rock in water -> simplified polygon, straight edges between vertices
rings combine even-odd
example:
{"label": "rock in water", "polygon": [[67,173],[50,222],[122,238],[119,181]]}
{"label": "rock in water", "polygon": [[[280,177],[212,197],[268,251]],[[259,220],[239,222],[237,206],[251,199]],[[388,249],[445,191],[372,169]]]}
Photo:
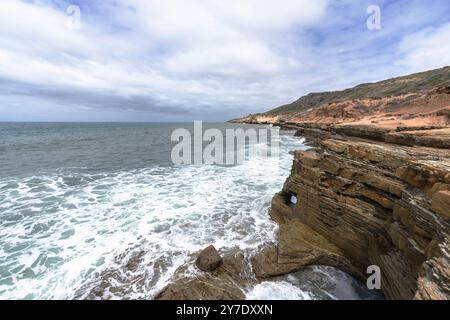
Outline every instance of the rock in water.
{"label": "rock in water", "polygon": [[223,261],[221,257],[215,247],[211,245],[203,250],[199,255],[196,261],[196,266],[201,270],[207,272],[213,271],[222,265]]}
{"label": "rock in water", "polygon": [[256,279],[252,276],[252,272],[248,263],[246,263],[244,253],[238,249],[234,248],[222,253],[223,263],[221,267],[211,272],[193,275],[190,268],[197,257],[192,256],[190,260],[177,269],[171,281],[155,298],[157,300],[242,300],[247,296],[241,288],[257,285]]}

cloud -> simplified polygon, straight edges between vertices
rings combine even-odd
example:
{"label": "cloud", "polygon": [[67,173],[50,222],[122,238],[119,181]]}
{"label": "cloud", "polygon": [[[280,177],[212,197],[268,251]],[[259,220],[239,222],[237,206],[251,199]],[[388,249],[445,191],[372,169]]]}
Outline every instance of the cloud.
{"label": "cloud", "polygon": [[425,29],[407,36],[402,41],[399,46],[399,55],[401,55],[401,64],[414,71],[424,69],[422,68],[431,69],[440,67],[443,65],[450,65],[450,22],[439,27],[425,28]]}
{"label": "cloud", "polygon": [[[352,1],[261,0],[214,0],[204,1],[112,0],[99,2],[85,1],[43,0],[27,1],[11,0],[3,3],[0,18],[0,120],[25,118],[30,119],[56,118],[63,119],[77,113],[98,119],[161,120],[222,120],[248,113],[262,111],[293,100],[311,91],[338,89],[362,82],[378,80],[409,71],[441,66],[448,62],[441,55],[448,51],[448,45],[442,43],[448,35],[448,20],[449,4],[435,0],[439,5],[422,15],[423,3],[416,1],[407,2],[382,0],[383,28],[378,33],[367,30],[365,21],[370,0],[356,4]],[[73,2],[81,7],[81,30],[68,29],[66,7]]]}
{"label": "cloud", "polygon": [[297,67],[300,64],[294,59],[277,55],[267,47],[257,42],[243,42],[239,43],[233,43],[226,45],[222,45],[218,44],[214,46],[202,48],[194,48],[186,52],[177,53],[165,59],[165,67],[170,71],[178,74],[199,75],[213,75],[225,77],[241,77],[248,78],[248,75],[255,77],[259,77],[284,72],[288,69]]}

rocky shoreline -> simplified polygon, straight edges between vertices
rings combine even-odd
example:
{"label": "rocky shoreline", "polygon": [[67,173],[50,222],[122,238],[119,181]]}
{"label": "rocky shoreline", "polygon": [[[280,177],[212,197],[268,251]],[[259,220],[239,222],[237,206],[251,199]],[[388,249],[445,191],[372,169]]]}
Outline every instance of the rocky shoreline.
{"label": "rocky shoreline", "polygon": [[278,244],[267,248],[251,258],[250,263],[245,263],[244,255],[237,249],[224,254],[223,264],[213,271],[191,278],[187,276],[186,270],[194,265],[194,259],[181,268],[174,280],[158,295],[157,299],[245,299],[242,286],[254,284],[261,280],[297,271],[309,265],[325,265],[335,267],[365,282],[368,276],[367,267],[375,265],[381,269],[381,291],[387,299],[450,299],[450,128],[401,128],[389,130],[372,126],[342,126],[305,123],[281,123],[280,127],[296,130],[296,135],[305,138],[311,149],[307,151],[296,151],[292,170],[282,190],[274,196],[270,211],[271,218],[279,224]]}

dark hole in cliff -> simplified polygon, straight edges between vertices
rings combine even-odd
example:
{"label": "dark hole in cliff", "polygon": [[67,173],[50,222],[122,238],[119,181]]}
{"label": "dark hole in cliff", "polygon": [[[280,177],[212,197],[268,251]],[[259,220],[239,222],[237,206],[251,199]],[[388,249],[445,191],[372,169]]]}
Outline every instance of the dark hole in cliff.
{"label": "dark hole in cliff", "polygon": [[296,205],[298,201],[297,196],[296,194],[291,192],[286,192],[288,193],[284,193],[283,195],[286,205],[287,205],[292,208]]}

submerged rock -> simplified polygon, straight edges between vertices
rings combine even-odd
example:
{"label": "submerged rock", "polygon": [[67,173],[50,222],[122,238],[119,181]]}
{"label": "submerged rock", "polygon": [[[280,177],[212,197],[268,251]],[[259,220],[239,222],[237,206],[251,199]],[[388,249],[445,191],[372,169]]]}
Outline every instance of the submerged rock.
{"label": "submerged rock", "polygon": [[203,271],[208,272],[215,270],[223,264],[223,260],[214,246],[211,245],[201,251],[195,263],[198,268]]}

